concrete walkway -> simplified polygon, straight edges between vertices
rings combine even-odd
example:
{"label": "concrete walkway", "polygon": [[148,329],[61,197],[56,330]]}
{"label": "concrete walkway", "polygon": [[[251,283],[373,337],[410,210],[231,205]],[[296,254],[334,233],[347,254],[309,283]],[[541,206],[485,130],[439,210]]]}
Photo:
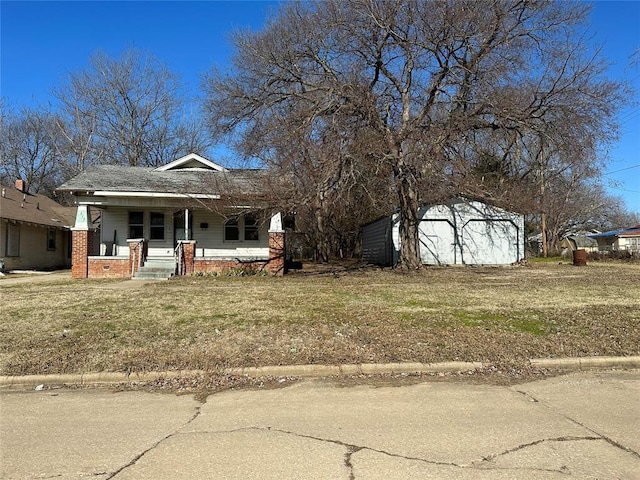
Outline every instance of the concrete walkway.
{"label": "concrete walkway", "polygon": [[581,372],[510,387],[441,382],[395,387],[358,386],[341,388],[329,381],[309,380],[284,389],[229,392],[213,395],[203,404],[188,396],[134,392],[110,393],[104,390],[0,391],[0,479],[58,478],[63,480],[80,479],[406,479],[425,478],[450,479],[640,479],[640,371],[636,371]]}

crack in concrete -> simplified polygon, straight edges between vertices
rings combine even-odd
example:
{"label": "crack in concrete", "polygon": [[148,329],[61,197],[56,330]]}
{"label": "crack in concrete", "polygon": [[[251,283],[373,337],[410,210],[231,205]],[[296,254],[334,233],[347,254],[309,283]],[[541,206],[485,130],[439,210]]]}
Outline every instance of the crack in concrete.
{"label": "crack in concrete", "polygon": [[108,476],[105,480],[110,480],[126,469],[134,465],[145,455],[156,448],[162,443],[178,434],[180,430],[188,426],[200,415],[202,407],[206,402],[206,398],[197,407],[196,405],[194,415],[182,425],[178,427],[172,432],[162,438],[136,456],[128,463],[122,466]]}
{"label": "crack in concrete", "polygon": [[520,390],[514,390],[518,393],[520,393],[531,399],[532,402],[540,403],[542,405],[546,408],[553,411],[564,418],[575,424],[596,435],[600,438],[616,448],[620,449],[635,456],[635,457],[640,458],[640,453],[630,448],[591,428],[573,418],[562,412],[545,402],[537,399],[528,393]]}
{"label": "crack in concrete", "polygon": [[351,461],[352,456],[363,448],[352,446],[347,448],[347,450],[345,454],[344,463],[346,467],[349,471],[349,480],[355,480],[355,474],[353,465]]}
{"label": "crack in concrete", "polygon": [[487,466],[485,462],[490,461],[499,456],[505,455],[519,450],[545,442],[554,441],[562,442],[567,441],[583,441],[604,440],[599,437],[569,437],[571,436],[543,439],[518,446],[501,453],[484,457],[481,464],[474,462],[466,465],[453,462],[444,462],[409,456],[393,453],[365,446],[359,446],[333,439],[327,439],[280,429],[271,427],[246,427],[235,431],[257,430],[264,431],[272,431],[314,440],[336,444],[347,448],[347,452],[345,455],[345,465],[350,470],[349,480],[355,480],[354,468],[352,461],[352,456],[359,451],[366,450],[396,458],[424,463],[431,465],[448,466],[463,469],[494,470],[517,471],[524,471],[558,473],[565,475],[569,475],[568,469],[561,467],[558,469],[523,467],[505,467]]}
{"label": "crack in concrete", "polygon": [[604,439],[600,437],[586,436],[579,437],[573,436],[562,436],[564,437],[546,438],[537,440],[528,443],[522,444],[512,448],[496,454],[489,455],[483,458],[480,462],[490,462],[499,457],[507,455],[518,451],[527,448],[547,442],[559,442],[582,441],[593,441],[597,440],[600,441]]}

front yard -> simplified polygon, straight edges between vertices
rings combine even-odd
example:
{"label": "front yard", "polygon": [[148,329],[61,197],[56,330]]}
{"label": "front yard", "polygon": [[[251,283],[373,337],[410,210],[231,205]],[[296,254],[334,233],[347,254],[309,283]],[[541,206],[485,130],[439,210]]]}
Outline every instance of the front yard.
{"label": "front yard", "polygon": [[505,371],[525,369],[529,358],[576,356],[631,355],[640,354],[640,264],[590,264],[586,267],[537,262],[530,266],[501,268],[434,268],[411,274],[372,269],[338,273],[295,274],[280,278],[186,277],[156,284],[98,280],[15,284],[0,284],[2,307],[0,314],[0,375],[194,369],[216,370],[222,367],[312,363],[429,362],[456,360],[485,362]]}

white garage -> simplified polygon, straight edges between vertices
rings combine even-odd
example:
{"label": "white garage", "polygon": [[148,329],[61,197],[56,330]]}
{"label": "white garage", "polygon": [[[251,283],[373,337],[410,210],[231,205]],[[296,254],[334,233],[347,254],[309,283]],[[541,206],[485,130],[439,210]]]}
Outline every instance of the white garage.
{"label": "white garage", "polygon": [[[455,199],[445,204],[425,206],[419,210],[420,223],[419,228],[420,253],[423,265],[507,265],[524,259],[524,216],[482,202],[459,199]],[[399,235],[399,213],[365,225],[362,230],[363,261],[388,267],[397,263],[400,248]]]}

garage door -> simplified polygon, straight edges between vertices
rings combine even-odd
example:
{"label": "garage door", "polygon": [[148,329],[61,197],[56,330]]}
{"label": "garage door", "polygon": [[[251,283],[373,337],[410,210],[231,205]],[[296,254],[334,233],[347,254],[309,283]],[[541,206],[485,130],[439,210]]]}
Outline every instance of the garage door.
{"label": "garage door", "polygon": [[510,220],[469,220],[463,227],[462,233],[463,249],[463,263],[468,264],[500,265],[509,264],[518,261],[518,229]]}
{"label": "garage door", "polygon": [[455,264],[455,234],[453,226],[447,220],[427,220],[420,221],[419,228],[420,256],[423,264],[438,265],[444,265]]}

